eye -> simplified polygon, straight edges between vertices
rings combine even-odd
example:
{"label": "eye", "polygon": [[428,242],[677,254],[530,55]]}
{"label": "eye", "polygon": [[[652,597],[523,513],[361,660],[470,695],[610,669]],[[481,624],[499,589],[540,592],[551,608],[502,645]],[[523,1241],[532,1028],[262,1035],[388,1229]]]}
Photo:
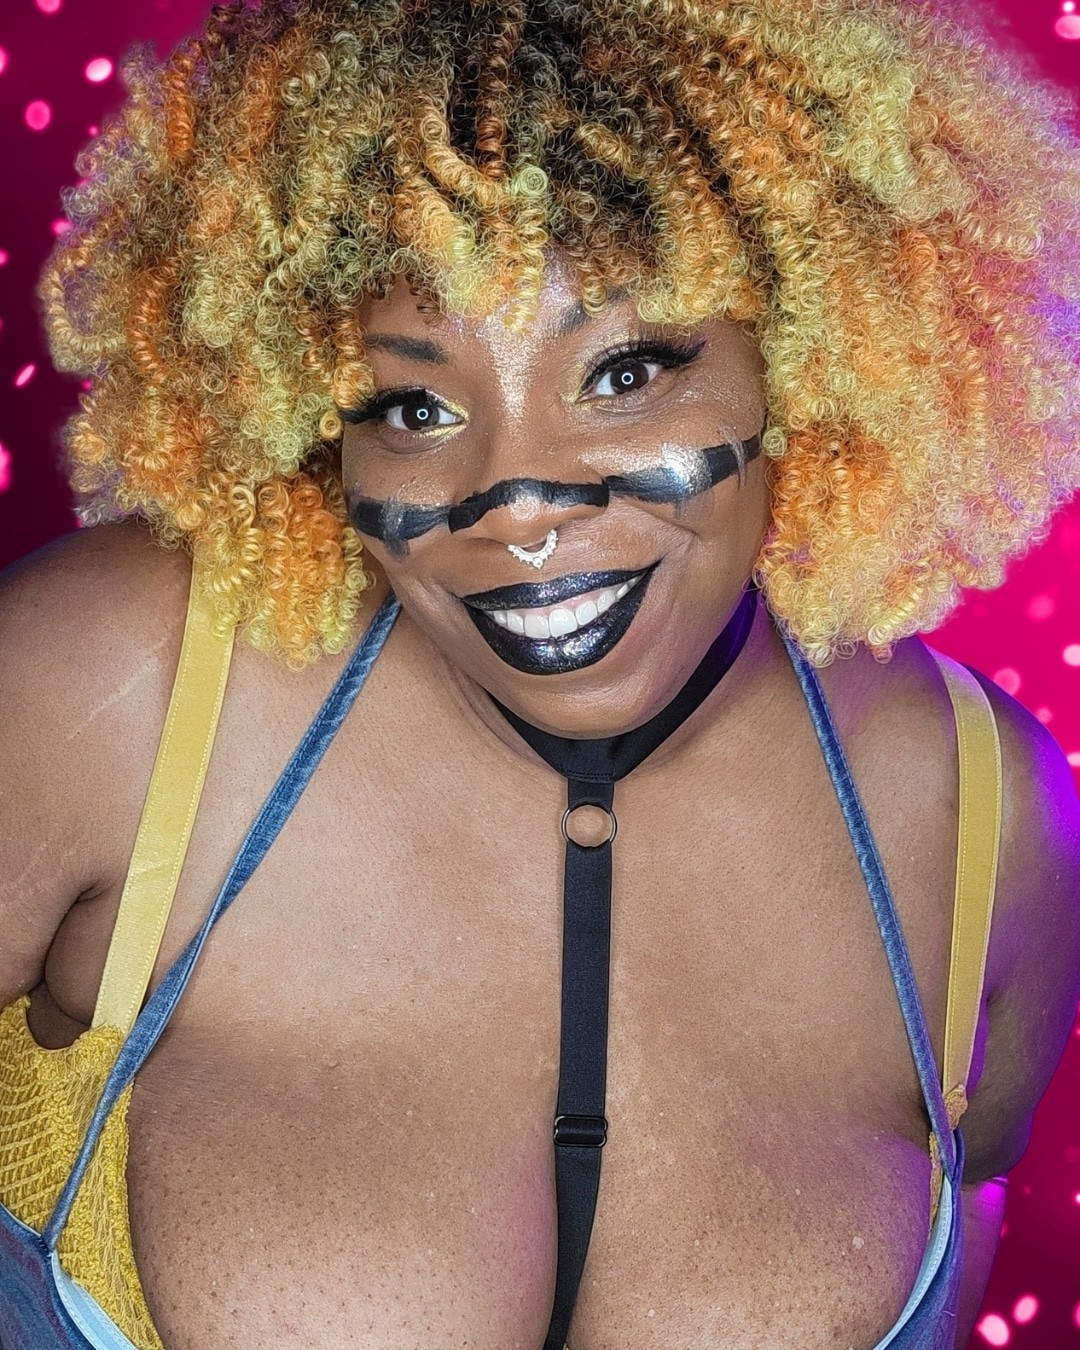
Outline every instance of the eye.
{"label": "eye", "polygon": [[453,424],[457,419],[449,410],[423,392],[415,392],[395,403],[384,406],[383,411],[387,425],[397,430],[413,432],[426,430],[432,427]]}
{"label": "eye", "polygon": [[[594,392],[604,395],[632,392],[646,386],[664,366],[660,361],[637,358],[626,358],[601,375],[594,387]],[[612,387],[608,389],[603,388],[605,381],[612,381]]]}
{"label": "eye", "polygon": [[603,354],[591,369],[583,384],[583,391],[591,390],[607,400],[616,395],[634,393],[649,386],[660,372],[679,369],[695,361],[705,345],[704,339],[690,342],[676,338],[663,339],[637,339]]}

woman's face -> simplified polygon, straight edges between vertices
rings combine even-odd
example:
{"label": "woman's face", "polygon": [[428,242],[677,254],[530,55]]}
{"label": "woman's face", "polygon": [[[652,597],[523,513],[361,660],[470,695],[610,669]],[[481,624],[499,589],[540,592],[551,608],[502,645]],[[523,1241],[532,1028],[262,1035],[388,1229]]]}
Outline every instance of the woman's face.
{"label": "woman's face", "polygon": [[[764,461],[756,440],[765,418],[762,356],[742,326],[717,320],[688,331],[642,323],[627,297],[615,293],[602,314],[586,317],[566,264],[550,257],[536,319],[524,335],[504,328],[501,310],[483,319],[421,316],[404,280],[383,300],[365,300],[360,312],[375,378],[375,395],[345,425],[342,466],[350,517],[407,612],[451,665],[534,725],[572,737],[606,736],[637,726],[664,707],[687,679],[738,604],[770,519]],[[543,556],[539,567],[521,560],[509,546]]]}

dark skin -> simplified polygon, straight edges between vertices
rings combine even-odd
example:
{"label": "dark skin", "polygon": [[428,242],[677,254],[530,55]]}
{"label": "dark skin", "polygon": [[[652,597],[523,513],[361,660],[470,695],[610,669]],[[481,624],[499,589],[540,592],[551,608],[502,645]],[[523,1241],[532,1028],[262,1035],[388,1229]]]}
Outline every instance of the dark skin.
{"label": "dark skin", "polygon": [[[675,695],[733,612],[751,570],[770,516],[763,455],[748,463],[743,483],[736,474],[680,504],[656,503],[616,492],[605,505],[549,503],[527,494],[486,512],[467,529],[434,529],[413,540],[403,558],[378,538],[364,541],[408,613],[442,655],[464,695],[489,725],[496,726],[484,689],[530,722],[567,736],[608,736],[643,723]],[[342,454],[343,481],[349,496],[459,501],[504,479],[528,476],[565,483],[592,482],[661,464],[665,448],[689,452],[759,433],[764,421],[763,361],[743,328],[721,320],[694,332],[703,345],[694,362],[672,371],[635,359],[610,366],[583,391],[582,379],[603,352],[645,332],[626,296],[552,341],[547,334],[574,317],[579,298],[567,269],[553,258],[534,325],[522,336],[506,329],[501,310],[480,321],[446,317],[427,324],[404,281],[384,301],[367,301],[360,312],[371,341],[370,357],[378,387],[426,387],[456,420],[415,433],[380,420],[345,426]],[[600,663],[553,677],[522,674],[501,661],[479,637],[457,597],[520,581],[608,569],[639,569],[662,559],[629,633]],[[550,529],[558,529],[558,552],[539,574],[523,567],[506,546],[539,549]],[[436,341],[449,359],[439,363],[417,360],[401,340]],[[612,377],[629,370],[638,385],[624,393]],[[739,661],[748,676],[755,660]]]}
{"label": "dark skin", "polygon": [[[485,514],[471,529],[418,536],[402,560],[368,547],[377,583],[360,618],[368,621],[392,583],[405,606],[372,675],[279,839],[212,936],[176,1015],[139,1076],[131,1099],[128,1180],[134,1251],[150,1310],[169,1350],[306,1350],[313,1343],[392,1350],[440,1344],[538,1350],[550,1314],[556,1252],[551,1119],[558,1074],[562,782],[510,729],[488,696],[564,735],[601,736],[639,724],[670,698],[734,608],[769,522],[762,457],[680,508],[616,496],[603,508],[559,508],[559,549],[541,571],[517,563],[505,546],[539,547],[553,514],[525,497]],[[573,1350],[802,1345],[869,1350],[904,1305],[925,1246],[929,1165],[921,1092],[870,906],[795,676],[763,603],[741,657],[703,705],[620,789],[613,900],[607,1142],[591,1251],[568,1340]],[[77,532],[22,564],[0,587],[1,709],[15,720],[0,732],[0,872],[0,1004],[32,989],[29,1026],[42,1045],[68,1045],[89,1023],[177,663],[190,573],[183,553],[161,551],[131,522]],[[438,494],[434,471],[359,425],[346,431],[343,486],[384,499],[454,500],[521,474],[578,482],[653,462],[663,442],[691,449],[760,429],[763,365],[740,328],[710,324],[699,360],[621,402],[582,396],[577,372],[635,322],[621,303],[553,343],[488,320],[424,319],[400,292],[365,312],[372,332],[440,344],[451,359],[440,365],[373,350],[378,384],[423,386],[462,416],[460,480]],[[956,1346],[972,1327],[1001,1224],[1001,1190],[989,1180],[1021,1157],[1032,1112],[1059,1058],[1078,994],[1080,834],[1069,768],[1044,728],[987,680],[1002,739],[1006,795],[998,889],[969,1090],[964,1280]],[[951,706],[929,652],[912,638],[882,667],[864,650],[819,672],[893,888],[937,1062],[941,1063],[956,852],[956,769]],[[201,921],[250,822],[349,655],[341,652],[297,676],[238,640],[202,804],[150,989]],[[583,568],[633,566],[660,558],[656,582],[626,638],[598,663],[565,675],[526,676],[495,656],[454,596]],[[554,272],[540,315],[551,320],[577,298]]]}

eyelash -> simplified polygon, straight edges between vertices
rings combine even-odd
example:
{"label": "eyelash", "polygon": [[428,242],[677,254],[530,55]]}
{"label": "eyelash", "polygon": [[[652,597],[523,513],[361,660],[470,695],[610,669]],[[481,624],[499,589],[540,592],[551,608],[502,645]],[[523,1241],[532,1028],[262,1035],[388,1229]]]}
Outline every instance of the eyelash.
{"label": "eyelash", "polygon": [[[588,389],[604,375],[631,361],[653,360],[666,370],[684,368],[696,359],[705,345],[705,339],[694,341],[676,338],[632,340],[608,351],[598,358],[583,381],[582,390]],[[343,421],[354,424],[375,420],[394,407],[400,406],[410,394],[427,394],[426,390],[413,386],[387,389],[374,394],[355,408],[338,410]],[[405,435],[425,435],[426,431],[403,431],[399,428],[389,428]],[[432,405],[444,407],[439,399],[431,398]]]}

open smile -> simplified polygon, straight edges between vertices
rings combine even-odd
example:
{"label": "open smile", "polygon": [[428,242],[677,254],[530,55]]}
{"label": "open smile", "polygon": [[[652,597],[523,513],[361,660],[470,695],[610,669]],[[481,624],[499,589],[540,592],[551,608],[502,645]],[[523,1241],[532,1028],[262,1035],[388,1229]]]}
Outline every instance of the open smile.
{"label": "open smile", "polygon": [[516,669],[533,674],[555,674],[583,668],[602,659],[626,633],[641,604],[657,562],[639,571],[616,571],[572,574],[547,582],[519,584],[461,597],[470,618],[496,655]]}

